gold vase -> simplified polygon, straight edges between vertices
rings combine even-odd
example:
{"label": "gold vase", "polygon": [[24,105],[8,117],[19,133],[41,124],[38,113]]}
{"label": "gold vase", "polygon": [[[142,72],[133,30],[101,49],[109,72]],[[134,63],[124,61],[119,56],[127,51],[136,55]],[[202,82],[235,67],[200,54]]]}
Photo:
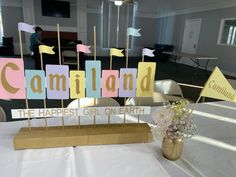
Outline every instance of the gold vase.
{"label": "gold vase", "polygon": [[163,138],[162,147],[162,152],[163,156],[167,158],[169,160],[176,160],[180,158],[182,154],[183,146],[183,140],[181,139],[171,139],[167,137],[165,137]]}

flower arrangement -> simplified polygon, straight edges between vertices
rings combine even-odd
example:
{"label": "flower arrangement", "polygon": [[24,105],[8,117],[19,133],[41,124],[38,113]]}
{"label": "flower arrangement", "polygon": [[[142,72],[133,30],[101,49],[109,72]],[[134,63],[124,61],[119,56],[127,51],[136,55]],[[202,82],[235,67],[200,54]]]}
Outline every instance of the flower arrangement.
{"label": "flower arrangement", "polygon": [[192,111],[189,107],[189,103],[186,99],[181,99],[181,100],[170,104],[164,105],[164,108],[160,111],[161,110],[156,110],[153,115],[154,121],[156,125],[152,130],[154,136],[158,139],[162,139],[163,137],[167,137],[171,139],[180,139],[184,141],[190,138],[197,133],[197,128],[194,122],[193,121]]}

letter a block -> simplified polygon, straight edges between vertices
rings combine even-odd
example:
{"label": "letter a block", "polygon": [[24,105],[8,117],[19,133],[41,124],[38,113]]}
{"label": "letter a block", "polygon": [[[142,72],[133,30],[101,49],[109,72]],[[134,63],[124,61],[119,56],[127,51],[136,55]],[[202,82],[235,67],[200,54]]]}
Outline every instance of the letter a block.
{"label": "letter a block", "polygon": [[26,79],[27,97],[29,99],[44,99],[46,98],[45,81],[45,72],[40,70],[25,70]]}

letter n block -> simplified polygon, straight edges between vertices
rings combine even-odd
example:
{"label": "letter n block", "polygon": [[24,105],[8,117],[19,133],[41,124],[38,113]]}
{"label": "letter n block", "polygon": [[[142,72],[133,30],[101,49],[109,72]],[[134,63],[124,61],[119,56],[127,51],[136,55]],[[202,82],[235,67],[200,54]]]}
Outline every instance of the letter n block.
{"label": "letter n block", "polygon": [[136,83],[137,69],[135,68],[123,68],[121,69],[120,70],[119,90],[119,97],[135,97],[136,89]]}

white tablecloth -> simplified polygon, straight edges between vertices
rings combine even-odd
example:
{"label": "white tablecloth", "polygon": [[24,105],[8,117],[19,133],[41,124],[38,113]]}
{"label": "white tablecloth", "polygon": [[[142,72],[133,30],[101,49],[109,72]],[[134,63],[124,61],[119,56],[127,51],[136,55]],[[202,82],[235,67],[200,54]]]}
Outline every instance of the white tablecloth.
{"label": "white tablecloth", "polygon": [[[186,143],[182,158],[174,162],[169,161],[162,157],[161,152],[161,142],[157,141],[147,144],[104,145],[98,146],[88,146],[46,149],[28,150],[13,151],[13,138],[20,128],[27,126],[27,121],[23,121],[0,123],[0,177],[80,177],[189,177],[193,176],[220,177],[236,177],[236,131],[235,127],[236,115],[236,108],[234,103],[222,102],[207,104],[199,104],[196,111],[194,113],[194,117],[200,131],[198,136]],[[32,126],[44,126],[44,119],[36,119],[31,121]],[[48,119],[49,125],[60,125],[62,119],[58,118]],[[71,118],[67,118],[65,124],[77,124],[77,119]],[[94,122],[92,118],[82,118],[81,122],[85,124]],[[123,122],[121,115],[116,117],[112,117],[112,121],[117,122]],[[152,123],[150,116],[141,116],[141,120]],[[107,122],[106,118],[97,117],[98,123]],[[135,117],[128,116],[128,121],[138,121]],[[161,108],[152,108],[156,110]]]}

